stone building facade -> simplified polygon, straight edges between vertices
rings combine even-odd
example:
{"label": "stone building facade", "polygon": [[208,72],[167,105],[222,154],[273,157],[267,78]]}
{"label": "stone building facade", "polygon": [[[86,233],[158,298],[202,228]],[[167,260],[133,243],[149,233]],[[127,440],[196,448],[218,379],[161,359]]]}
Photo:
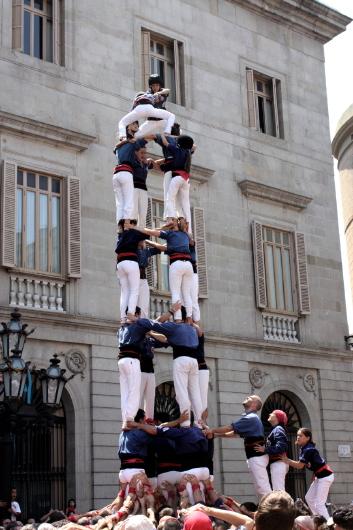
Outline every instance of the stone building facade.
{"label": "stone building facade", "polygon": [[[150,69],[162,74],[173,90],[168,108],[176,114],[184,132],[193,135],[198,147],[194,160],[191,191],[201,282],[201,311],[206,334],[206,354],[211,372],[209,403],[209,425],[227,424],[240,414],[243,397],[254,390],[266,401],[264,415],[275,405],[284,406],[290,415],[292,432],[301,424],[312,428],[317,442],[337,474],[330,498],[340,503],[352,500],[352,410],[353,394],[352,353],[345,350],[344,337],[347,331],[327,110],[323,44],[344,30],[350,19],[314,1],[242,0],[105,1],[98,9],[97,2],[6,0],[0,7],[0,45],[1,99],[0,104],[1,217],[0,315],[7,320],[11,308],[19,305],[24,320],[38,327],[26,344],[25,355],[35,366],[44,367],[50,354],[58,353],[69,372],[79,373],[67,386],[63,400],[66,423],[66,497],[76,497],[80,510],[104,504],[116,494],[118,464],[115,450],[120,426],[120,405],[116,337],[119,292],[114,271],[115,214],[111,183],[114,136],[118,120],[130,107],[132,96],[143,86]],[[216,483],[222,490],[244,501],[253,498],[253,488],[246,467],[241,441],[217,441],[215,455]],[[152,310],[155,315],[168,303],[164,262],[159,261],[151,272]],[[159,223],[163,197],[161,175],[151,174],[149,181],[150,204],[149,223]],[[170,353],[157,353],[155,367],[158,388],[165,398],[172,378]],[[293,473],[291,492],[302,495],[307,476]]]}
{"label": "stone building facade", "polygon": [[343,114],[338,122],[335,135],[332,144],[333,155],[338,160],[338,168],[340,176],[342,204],[344,224],[344,229],[346,240],[351,289],[351,295],[353,298],[353,222],[353,207],[352,203],[353,191],[353,161],[352,157],[353,149],[353,105],[351,105]]}

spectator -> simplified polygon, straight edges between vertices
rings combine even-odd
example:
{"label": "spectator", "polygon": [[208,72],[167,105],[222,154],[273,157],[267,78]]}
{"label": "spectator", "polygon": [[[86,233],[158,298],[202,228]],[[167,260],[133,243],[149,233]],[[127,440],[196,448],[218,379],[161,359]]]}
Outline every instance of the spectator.
{"label": "spectator", "polygon": [[15,521],[21,517],[21,509],[19,504],[17,500],[17,489],[12,487],[11,492],[11,506],[9,510],[11,513],[11,521]]}
{"label": "spectator", "polygon": [[334,511],[332,517],[335,524],[335,530],[353,530],[353,507],[341,507]]}
{"label": "spectator", "polygon": [[66,516],[69,516],[73,514],[76,514],[76,503],[75,499],[72,498],[68,500],[67,506],[65,512]]}
{"label": "spectator", "polygon": [[294,524],[296,513],[294,502],[288,493],[281,491],[274,491],[262,497],[257,511],[255,515],[255,520],[256,530],[291,530],[294,528]]}

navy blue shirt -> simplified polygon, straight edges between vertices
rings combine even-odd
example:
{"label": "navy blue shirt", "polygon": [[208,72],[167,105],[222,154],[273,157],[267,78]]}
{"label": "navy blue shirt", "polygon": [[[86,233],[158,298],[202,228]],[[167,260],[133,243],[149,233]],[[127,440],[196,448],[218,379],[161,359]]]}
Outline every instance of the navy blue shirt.
{"label": "navy blue shirt", "polygon": [[[148,238],[148,235],[142,233],[134,229],[128,229],[130,230],[125,230],[119,234],[116,244],[115,253],[118,254],[118,262],[126,259],[138,262],[138,254],[137,254],[139,242]],[[120,253],[134,253],[136,256],[131,256],[119,257]]]}
{"label": "navy blue shirt", "polygon": [[[162,147],[163,155],[165,159],[172,158],[172,154],[168,148],[168,146],[164,146],[162,138],[160,134],[157,134],[154,141]],[[177,144],[177,138],[172,136],[166,135],[165,136],[165,137],[169,145],[176,146]],[[169,171],[169,169],[167,169],[163,171]]]}
{"label": "navy blue shirt", "polygon": [[304,463],[307,468],[314,472],[314,473],[317,478],[323,478],[332,474],[332,470],[328,468],[323,470],[318,473],[319,469],[326,465],[325,460],[320,456],[319,452],[316,448],[314,443],[310,442],[304,446],[300,448],[299,459],[300,462]]}
{"label": "navy blue shirt", "polygon": [[275,461],[279,459],[279,455],[286,453],[288,449],[288,438],[285,430],[283,426],[277,424],[272,430],[268,437],[267,437],[265,453],[269,454],[270,458],[270,462]]}
{"label": "navy blue shirt", "polygon": [[153,363],[154,353],[153,348],[165,348],[170,345],[167,343],[163,343],[151,337],[146,337],[142,343],[140,363],[141,368],[141,372],[148,373],[154,373],[154,368]]}
{"label": "navy blue shirt", "polygon": [[166,254],[181,253],[190,255],[189,241],[189,237],[187,233],[179,230],[175,231],[169,230],[160,230],[160,238],[167,241],[167,247]]}
{"label": "navy blue shirt", "polygon": [[135,142],[127,142],[120,146],[116,148],[115,153],[119,164],[129,164],[132,168],[136,161],[135,157],[136,151],[143,147],[147,144],[147,141],[142,138],[138,138]]}
{"label": "navy blue shirt", "polygon": [[207,467],[209,455],[208,454],[208,442],[201,429],[197,427],[179,428],[171,428],[166,427],[157,429],[157,435],[161,437],[166,438],[171,441],[174,453],[181,465],[181,470],[185,470],[197,467]]}
{"label": "navy blue shirt", "polygon": [[204,334],[202,334],[202,335],[198,337],[198,341],[199,341],[197,349],[197,359],[199,367],[199,370],[207,370],[208,368],[205,360],[204,347]]}
{"label": "navy blue shirt", "polygon": [[162,323],[147,319],[139,318],[136,323],[145,332],[152,330],[163,334],[168,338],[168,343],[172,346],[184,346],[196,349],[198,346],[198,337],[196,329],[189,325],[189,324],[169,322],[169,321]]}
{"label": "navy blue shirt", "polygon": [[[145,337],[145,331],[141,327],[137,325],[138,320],[137,322],[129,324],[125,324],[121,326],[117,333],[118,342],[120,350],[119,357],[131,357],[140,358],[141,351],[142,347],[142,343]],[[124,351],[127,351],[126,355],[123,355]],[[136,354],[135,356],[130,352],[135,352]]]}
{"label": "navy blue shirt", "polygon": [[147,268],[149,261],[150,258],[161,253],[162,252],[158,249],[154,248],[147,248],[143,249],[138,249],[137,253],[138,257],[138,263],[140,268]]}
{"label": "navy blue shirt", "polygon": [[170,143],[168,146],[168,151],[173,158],[168,157],[168,165],[169,171],[180,170],[186,171],[188,173],[190,172],[191,164],[191,150],[182,148],[177,145]]}
{"label": "navy blue shirt", "polygon": [[[133,430],[123,432],[120,434],[118,446],[118,454],[121,461],[121,469],[132,468],[145,468],[145,460],[147,459],[149,446],[152,442],[152,437],[142,430],[136,429],[131,429]],[[142,462],[126,462],[126,460],[137,458],[141,459],[144,461]]]}
{"label": "navy blue shirt", "polygon": [[264,440],[264,428],[262,423],[260,419],[254,411],[249,412],[244,412],[239,420],[231,424],[234,431],[236,433],[242,438],[244,438],[244,442],[245,450],[247,458],[263,456],[263,453],[256,452],[252,445],[258,442],[263,444]]}
{"label": "navy blue shirt", "polygon": [[147,184],[146,184],[148,173],[148,165],[144,163],[140,163],[136,159],[133,165],[133,178],[134,188],[141,189],[147,191]]}

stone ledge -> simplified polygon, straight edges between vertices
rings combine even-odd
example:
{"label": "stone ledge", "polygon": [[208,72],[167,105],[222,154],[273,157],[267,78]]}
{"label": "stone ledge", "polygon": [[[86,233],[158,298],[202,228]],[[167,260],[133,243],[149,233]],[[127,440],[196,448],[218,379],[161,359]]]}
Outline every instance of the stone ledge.
{"label": "stone ledge", "polygon": [[88,134],[63,128],[43,122],[38,121],[28,117],[20,116],[2,111],[0,111],[0,131],[7,131],[24,136],[39,139],[44,142],[72,149],[79,152],[87,149],[91,143],[94,143],[97,139],[96,137]]}
{"label": "stone ledge", "polygon": [[311,203],[313,199],[309,197],[293,193],[288,191],[263,184],[255,181],[244,180],[238,183],[238,184],[244,196],[251,199],[258,200],[266,200],[288,206],[297,210],[301,210],[307,207]]}
{"label": "stone ledge", "polygon": [[317,40],[324,44],[345,30],[352,19],[325,5],[321,4],[315,0],[233,0],[234,3],[242,6],[246,9],[273,20],[274,22],[278,22],[290,28]]}
{"label": "stone ledge", "polygon": [[[218,335],[216,330],[206,330],[206,344],[217,346],[226,346],[244,350],[250,350],[274,354],[289,353],[296,354],[300,356],[305,355],[331,359],[339,359],[351,362],[353,359],[353,352],[348,350],[319,347],[315,348],[301,344],[292,344],[280,342],[269,342],[261,339],[242,337],[231,335]],[[111,335],[112,340],[110,345],[105,344],[104,346],[116,348],[116,332],[119,325],[117,321],[102,319],[81,315],[74,315],[59,313],[54,314],[49,312],[38,311],[21,307],[22,320],[30,325],[34,325],[39,329],[40,325],[61,325],[71,330],[75,327],[78,333],[86,332],[84,341],[80,336],[81,343],[97,345],[90,339],[90,335],[95,335],[100,334]],[[9,306],[0,306],[0,321],[8,322],[10,312],[13,308]],[[224,358],[216,351],[212,351],[212,358]],[[38,341],[43,340],[49,340],[33,337]],[[62,341],[66,341],[63,336]],[[73,342],[71,337],[69,342]]]}

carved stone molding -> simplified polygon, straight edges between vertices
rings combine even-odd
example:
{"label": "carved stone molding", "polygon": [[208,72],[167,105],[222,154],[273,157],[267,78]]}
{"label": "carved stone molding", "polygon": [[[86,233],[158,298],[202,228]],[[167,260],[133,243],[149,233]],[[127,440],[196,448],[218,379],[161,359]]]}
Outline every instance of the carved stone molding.
{"label": "carved stone molding", "polygon": [[64,354],[65,358],[66,367],[74,374],[81,374],[81,379],[84,379],[85,375],[84,372],[86,368],[87,364],[86,358],[83,353],[76,349],[72,349]]}
{"label": "carved stone molding", "polygon": [[76,151],[82,151],[87,149],[89,145],[97,140],[95,136],[80,132],[67,129],[43,122],[38,121],[28,117],[15,115],[15,114],[0,111],[0,131],[8,131],[18,135],[40,139],[41,141],[55,145],[61,145],[64,147],[73,149]]}
{"label": "carved stone molding", "polygon": [[315,398],[316,397],[317,385],[317,383],[315,375],[309,372],[305,374],[298,376],[303,381],[303,385],[306,391],[314,394]]}
{"label": "carved stone molding", "polygon": [[301,210],[305,208],[312,202],[312,198],[270,186],[255,181],[245,180],[238,183],[238,184],[244,196],[251,199],[258,200],[266,200],[298,210]]}
{"label": "carved stone molding", "polygon": [[314,0],[232,0],[237,4],[264,17],[271,19],[275,22],[279,22],[294,30],[307,35],[323,43],[327,42],[340,33],[344,31],[347,25],[351,22],[350,18],[324,5],[320,4]]}
{"label": "carved stone molding", "polygon": [[250,369],[249,374],[249,380],[253,388],[261,388],[264,384],[266,375],[268,375],[267,373],[262,371],[259,367],[254,367]]}

